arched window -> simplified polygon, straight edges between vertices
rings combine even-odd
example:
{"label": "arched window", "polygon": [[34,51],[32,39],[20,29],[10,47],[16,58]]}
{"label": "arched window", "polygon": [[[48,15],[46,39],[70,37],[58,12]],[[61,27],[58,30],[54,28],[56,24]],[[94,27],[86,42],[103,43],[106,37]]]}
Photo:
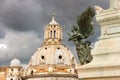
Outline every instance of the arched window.
{"label": "arched window", "polygon": [[20,71],[20,69],[17,70]]}
{"label": "arched window", "polygon": [[54,31],[54,38],[56,38],[56,31]]}
{"label": "arched window", "polygon": [[50,36],[52,39],[52,32],[51,30]]}
{"label": "arched window", "polygon": [[31,72],[31,75],[33,75],[33,69]]}

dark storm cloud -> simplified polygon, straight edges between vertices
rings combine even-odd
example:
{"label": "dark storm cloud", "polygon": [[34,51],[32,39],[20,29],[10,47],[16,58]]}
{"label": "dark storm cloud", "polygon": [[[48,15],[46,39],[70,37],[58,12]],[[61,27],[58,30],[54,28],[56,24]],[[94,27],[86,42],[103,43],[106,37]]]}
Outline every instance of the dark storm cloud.
{"label": "dark storm cloud", "polygon": [[6,34],[6,33],[5,29],[1,23],[0,24],[0,39],[4,39]]}
{"label": "dark storm cloud", "polygon": [[25,32],[19,33],[21,32],[17,33],[9,31],[8,31],[4,39],[0,39],[0,48],[2,43],[2,45],[5,45],[1,48],[0,49],[0,55],[3,55],[1,56],[0,57],[0,64],[5,63],[10,63],[11,60],[16,57],[22,61],[28,60],[27,61],[27,62],[34,53],[38,47],[39,47],[42,42],[43,41],[39,38],[37,36],[34,32]]}
{"label": "dark storm cloud", "polygon": [[0,0],[1,5],[0,6],[0,18],[4,25],[10,29],[12,29],[18,31],[22,31],[37,30],[41,28],[41,26],[43,26],[50,20],[51,14],[54,8],[57,15],[58,21],[64,25],[73,25],[73,23],[75,23],[76,16],[78,15],[85,9],[90,5],[99,5],[103,7],[103,8],[107,8],[108,6],[108,0]]}
{"label": "dark storm cloud", "polygon": [[5,0],[4,2],[3,0],[0,10],[0,20],[7,28],[17,31],[28,31],[37,29],[40,25],[40,13],[42,9],[39,4],[38,5],[35,1],[34,3],[34,0]]}
{"label": "dark storm cloud", "polygon": [[5,37],[6,33],[6,32],[0,30],[0,39]]}
{"label": "dark storm cloud", "polygon": [[[43,14],[45,10],[46,11],[49,11],[46,13],[51,13],[49,12],[53,9],[55,9],[55,11],[59,19],[59,23],[60,22],[63,24],[68,24],[66,25],[73,24],[74,21],[75,23],[77,15],[80,15],[87,7],[91,5],[91,6],[98,5],[99,5],[104,8],[108,8],[109,3],[108,0],[43,0],[41,3],[42,7],[44,7],[44,9]],[[45,18],[47,17],[42,16]]]}

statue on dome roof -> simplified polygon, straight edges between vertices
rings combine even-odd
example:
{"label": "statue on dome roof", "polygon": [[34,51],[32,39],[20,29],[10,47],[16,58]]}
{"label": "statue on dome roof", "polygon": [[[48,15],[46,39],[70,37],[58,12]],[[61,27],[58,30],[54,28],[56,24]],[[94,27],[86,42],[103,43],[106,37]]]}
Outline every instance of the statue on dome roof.
{"label": "statue on dome roof", "polygon": [[90,46],[91,42],[86,40],[88,37],[94,33],[93,26],[92,22],[95,15],[95,11],[94,8],[90,7],[88,7],[82,14],[77,17],[77,26],[73,26],[71,30],[72,34],[66,31],[66,27],[65,30],[65,31],[69,36],[69,40],[67,41],[73,41],[76,46],[76,49],[79,60],[81,65],[87,64],[87,63],[91,62],[93,58],[91,54],[91,48]]}

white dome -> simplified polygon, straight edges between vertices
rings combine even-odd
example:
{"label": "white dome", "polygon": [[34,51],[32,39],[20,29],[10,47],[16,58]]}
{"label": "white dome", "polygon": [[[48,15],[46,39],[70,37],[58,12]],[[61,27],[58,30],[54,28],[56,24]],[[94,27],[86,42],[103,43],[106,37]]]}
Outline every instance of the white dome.
{"label": "white dome", "polygon": [[76,61],[73,59],[75,59],[71,51],[66,47],[62,45],[46,45],[48,46],[43,46],[39,48],[38,49],[35,54],[31,57],[30,64],[31,65],[48,64],[65,64],[70,65],[75,64]]}
{"label": "white dome", "polygon": [[28,72],[28,76],[30,73],[34,73],[34,75],[39,75],[37,74],[41,75],[42,73],[42,77],[44,74],[46,78],[46,75],[50,77],[52,77],[52,75],[48,75],[49,73],[52,74],[53,74],[54,78],[55,77],[57,73],[58,77],[60,73],[61,74],[60,77],[63,75],[64,76],[65,74],[69,75],[69,73],[71,77],[75,77],[77,76],[76,74],[75,67],[76,61],[72,53],[67,47],[62,44],[62,39],[63,41],[62,34],[62,29],[59,24],[55,21],[54,17],[55,15],[53,14],[52,20],[47,26],[46,28],[45,26],[44,42],[41,47],[37,49],[33,56],[31,58],[29,63]]}
{"label": "white dome", "polygon": [[19,60],[16,58],[14,59],[10,62],[10,66],[21,66],[21,64],[20,60]]}

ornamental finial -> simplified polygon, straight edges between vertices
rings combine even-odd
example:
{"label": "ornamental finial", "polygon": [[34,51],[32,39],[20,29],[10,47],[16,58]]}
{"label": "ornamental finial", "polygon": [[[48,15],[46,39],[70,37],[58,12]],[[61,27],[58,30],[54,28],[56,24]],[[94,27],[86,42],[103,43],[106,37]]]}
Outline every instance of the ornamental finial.
{"label": "ornamental finial", "polygon": [[55,18],[55,12],[53,8],[52,19],[53,21]]}

